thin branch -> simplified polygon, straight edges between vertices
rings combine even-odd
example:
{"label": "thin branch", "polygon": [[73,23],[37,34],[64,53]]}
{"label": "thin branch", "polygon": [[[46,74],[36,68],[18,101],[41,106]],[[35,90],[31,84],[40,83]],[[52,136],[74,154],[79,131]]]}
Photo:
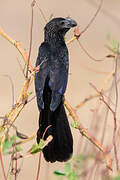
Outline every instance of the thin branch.
{"label": "thin branch", "polygon": [[91,100],[97,97],[99,97],[99,94],[94,94],[96,95],[90,95],[87,97],[82,101],[81,101],[80,105],[79,103],[75,108],[75,112],[76,111],[80,108],[86,103]]}
{"label": "thin branch", "polygon": [[14,85],[12,79],[9,75],[3,75],[8,78],[11,84],[12,96],[12,107],[14,107],[15,103],[14,90]]}
{"label": "thin branch", "polygon": [[48,21],[43,11],[39,6],[36,0],[35,1],[37,6],[39,10],[39,11],[41,14],[46,24]]}
{"label": "thin branch", "polygon": [[36,132],[31,136],[27,138],[29,139],[25,139],[21,141],[16,142],[16,145],[20,145],[26,143],[30,141],[36,137]]}
{"label": "thin branch", "polygon": [[[0,27],[0,35],[10,42],[13,46],[14,45],[22,56],[26,64],[28,64],[28,57],[25,51],[22,47],[20,43],[14,40],[9,36],[8,37],[8,33],[7,35]],[[29,62],[29,69],[32,73],[33,72],[33,68],[31,64]]]}
{"label": "thin branch", "polygon": [[44,139],[44,137],[47,131],[52,125],[50,125],[47,127],[46,128],[43,134],[42,139]]}
{"label": "thin branch", "polygon": [[30,42],[29,49],[28,60],[26,74],[26,78],[28,78],[28,73],[30,60],[31,53],[32,43],[32,38],[33,24],[33,8],[35,4],[35,0],[33,0],[31,4],[32,11],[31,20],[30,34]]}
{"label": "thin branch", "polygon": [[118,52],[116,57],[115,60],[115,74],[114,78],[115,84],[115,88],[116,94],[115,92],[116,98],[115,109],[114,113],[113,117],[114,115],[114,126],[113,139],[114,151],[116,163],[116,168],[118,172],[119,170],[119,163],[117,150],[116,143],[116,137],[117,123],[116,115],[117,111],[118,101],[118,94],[117,79],[117,67],[118,69],[117,64],[119,56],[119,52]]}
{"label": "thin branch", "polygon": [[94,69],[88,66],[87,65],[80,62],[79,63],[80,67],[83,68],[88,71],[98,74],[104,74],[104,75],[109,73],[110,72],[101,71]]}
{"label": "thin branch", "polygon": [[109,109],[112,113],[113,115],[114,121],[114,125],[113,138],[114,154],[115,154],[116,165],[117,171],[119,170],[118,157],[116,143],[116,115],[114,111],[112,109],[104,99],[103,95],[101,99],[104,103]]}
{"label": "thin branch", "polygon": [[40,151],[39,156],[38,167],[37,171],[37,175],[36,180],[39,180],[40,169],[41,159],[41,153]]}
{"label": "thin branch", "polygon": [[104,97],[102,93],[103,92],[101,92],[98,90],[97,89],[93,84],[90,85],[99,93],[101,97],[100,100],[103,101],[103,102],[111,112],[113,116],[114,122],[113,138],[113,142],[114,152],[116,164],[117,172],[119,169],[118,155],[117,152],[116,140],[116,136],[117,122],[116,124],[117,120],[116,117],[116,113],[104,99]]}
{"label": "thin branch", "polygon": [[[104,122],[104,125],[101,138],[101,144],[105,143],[104,142],[104,141],[106,130],[108,117],[109,109],[107,108],[106,110]],[[108,100],[108,102],[106,103],[110,104],[110,98],[113,87],[113,83],[112,83],[108,97],[109,97]]]}
{"label": "thin branch", "polygon": [[120,57],[119,52],[118,52],[116,57],[115,60],[115,73],[114,77],[115,85],[116,97],[115,110],[115,114],[117,112],[118,100],[118,93],[117,80],[117,72],[118,64],[117,66],[118,62],[118,61]]}
{"label": "thin branch", "polygon": [[24,70],[25,72],[25,66],[24,69],[19,61],[18,57],[17,60],[17,61],[19,65],[20,69],[22,72],[24,76],[25,79],[25,75]]}
{"label": "thin branch", "polygon": [[93,22],[100,11],[102,6],[103,0],[100,0],[100,3],[96,12],[86,27],[81,31],[80,36],[87,31],[90,26]]}
{"label": "thin branch", "polygon": [[76,40],[78,41],[80,48],[81,46],[81,48],[85,53],[85,55],[86,53],[88,57],[94,61],[104,61],[104,59],[97,59],[90,55],[86,49],[84,48],[79,39]]}
{"label": "thin branch", "polygon": [[[113,15],[111,10],[110,12],[108,8],[104,8],[104,6],[101,10],[101,14],[102,13],[111,20],[112,20],[113,24],[114,22],[116,26],[118,26],[119,29],[120,27],[120,21],[119,17],[117,17],[114,13]],[[86,0],[88,3],[96,8],[97,5],[95,1],[87,0]]]}
{"label": "thin branch", "polygon": [[79,129],[79,130],[82,135],[83,136],[84,136],[93,144],[102,152],[103,152],[103,153],[105,157],[107,166],[110,171],[112,171],[111,159],[109,153],[106,152],[106,150],[102,144],[94,137],[90,134],[89,133],[87,130],[87,129],[84,128],[80,122],[80,121],[76,113],[66,100],[65,99],[64,104],[65,106],[69,112],[73,119],[76,125],[76,128]]}
{"label": "thin branch", "polygon": [[7,179],[5,172],[4,166],[2,158],[2,153],[0,149],[0,160],[2,171],[4,178],[4,180],[8,180]]}

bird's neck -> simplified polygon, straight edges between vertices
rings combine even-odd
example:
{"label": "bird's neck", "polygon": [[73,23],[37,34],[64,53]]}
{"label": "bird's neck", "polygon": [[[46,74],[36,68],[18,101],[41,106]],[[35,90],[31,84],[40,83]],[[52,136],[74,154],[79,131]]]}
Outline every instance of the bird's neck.
{"label": "bird's neck", "polygon": [[53,33],[45,33],[45,36],[44,41],[48,43],[53,46],[59,46],[65,44],[64,35],[59,34],[61,33],[56,33],[58,34],[51,32]]}

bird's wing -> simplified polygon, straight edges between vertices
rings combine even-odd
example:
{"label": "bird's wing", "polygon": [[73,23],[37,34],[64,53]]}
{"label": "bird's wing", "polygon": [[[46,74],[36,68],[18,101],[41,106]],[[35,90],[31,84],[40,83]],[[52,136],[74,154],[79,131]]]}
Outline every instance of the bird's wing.
{"label": "bird's wing", "polygon": [[51,64],[50,73],[50,78],[49,85],[52,91],[52,96],[51,100],[50,109],[53,111],[57,108],[61,101],[62,97],[64,94],[66,89],[68,78],[68,54],[66,50],[64,54],[64,51],[62,51],[62,57],[60,53],[58,57],[55,58],[57,59],[53,61],[55,62]]}
{"label": "bird's wing", "polygon": [[49,82],[51,89],[51,90],[56,91],[62,95],[64,94],[66,89],[68,78],[68,70],[69,66],[68,61],[68,51],[66,46],[63,46],[56,51],[58,51],[54,57],[53,55],[53,61],[51,56],[51,58],[50,77],[50,84]]}
{"label": "bird's wing", "polygon": [[40,66],[40,67],[39,71],[35,74],[35,89],[37,98],[37,102],[39,110],[41,110],[42,107],[42,109],[44,108],[43,95],[44,86],[46,78],[48,74],[48,67],[49,51],[49,47],[46,43],[42,43],[39,49],[39,51],[36,63],[36,67],[39,66]]}
{"label": "bird's wing", "polygon": [[68,78],[68,70],[64,64],[59,64],[57,69],[56,67],[51,70],[50,73],[50,78],[49,85],[52,91],[56,91],[60,94],[63,95],[65,92],[67,84]]}

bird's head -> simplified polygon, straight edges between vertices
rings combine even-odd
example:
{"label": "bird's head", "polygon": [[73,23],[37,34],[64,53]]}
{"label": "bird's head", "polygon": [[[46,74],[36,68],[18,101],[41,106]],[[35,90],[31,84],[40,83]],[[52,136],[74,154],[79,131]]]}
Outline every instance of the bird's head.
{"label": "bird's head", "polygon": [[73,27],[77,26],[77,25],[76,21],[70,18],[71,17],[64,18],[58,17],[60,18],[54,18],[46,24],[45,29],[45,35],[49,36],[53,37],[51,36],[56,36],[60,35],[64,37],[64,36],[69,29]]}

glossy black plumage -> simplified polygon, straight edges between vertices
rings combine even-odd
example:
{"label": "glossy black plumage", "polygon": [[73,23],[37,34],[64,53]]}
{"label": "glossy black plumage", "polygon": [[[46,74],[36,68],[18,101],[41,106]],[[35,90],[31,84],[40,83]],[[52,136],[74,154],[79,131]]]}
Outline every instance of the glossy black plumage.
{"label": "glossy black plumage", "polygon": [[55,18],[49,22],[45,27],[45,36],[44,41],[41,45],[39,49],[38,57],[36,62],[36,66],[41,65],[39,72],[35,74],[35,87],[37,99],[38,108],[40,112],[39,123],[39,128],[37,134],[37,140],[38,144],[43,135],[45,129],[50,125],[52,126],[48,128],[44,138],[45,140],[49,135],[53,135],[53,140],[43,149],[43,153],[46,160],[50,162],[61,161],[65,161],[69,159],[72,154],[73,150],[73,141],[72,136],[69,125],[64,106],[63,101],[63,97],[66,89],[68,78],[68,70],[69,66],[68,57],[68,50],[65,43],[64,38],[66,32],[72,27],[77,25],[75,21],[70,18]]}

